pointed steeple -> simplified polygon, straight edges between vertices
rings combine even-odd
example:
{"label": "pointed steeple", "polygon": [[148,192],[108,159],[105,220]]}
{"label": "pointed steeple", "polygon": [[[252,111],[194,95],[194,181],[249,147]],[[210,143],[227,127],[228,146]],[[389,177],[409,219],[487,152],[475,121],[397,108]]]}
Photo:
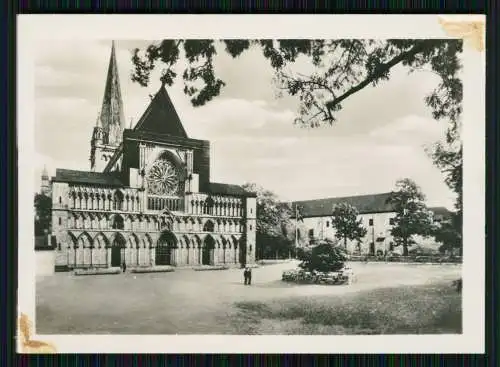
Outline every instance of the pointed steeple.
{"label": "pointed steeple", "polygon": [[96,126],[94,127],[100,128],[101,126],[101,115],[99,111],[98,114],[96,121]]}
{"label": "pointed steeple", "polygon": [[42,179],[45,178],[47,178],[48,180],[49,175],[48,177],[48,172],[45,164],[42,171]]}
{"label": "pointed steeple", "polygon": [[108,69],[107,77],[104,94],[100,117],[100,122],[105,134],[105,144],[114,145],[119,145],[122,139],[122,134],[125,124],[123,108],[116,57],[114,40],[112,41],[111,54]]}

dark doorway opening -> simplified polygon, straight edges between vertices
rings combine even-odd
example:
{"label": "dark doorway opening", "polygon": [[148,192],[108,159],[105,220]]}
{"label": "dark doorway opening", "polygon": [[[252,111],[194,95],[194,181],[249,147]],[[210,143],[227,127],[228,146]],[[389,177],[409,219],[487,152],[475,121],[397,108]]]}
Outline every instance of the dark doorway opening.
{"label": "dark doorway opening", "polygon": [[177,241],[175,235],[169,231],[164,231],[161,235],[158,241],[155,251],[155,265],[173,265],[173,251],[177,246]]}
{"label": "dark doorway opening", "polygon": [[126,242],[124,238],[119,234],[117,234],[113,241],[112,247],[111,250],[111,266],[114,267],[121,267],[122,263],[124,259],[124,251]]}
{"label": "dark doorway opening", "polygon": [[246,264],[246,255],[247,251],[246,244],[243,238],[240,240],[239,249],[239,262],[242,267],[244,267]]}
{"label": "dark doorway opening", "polygon": [[205,265],[209,265],[213,263],[212,258],[213,250],[215,247],[215,241],[212,236],[209,235],[205,237],[205,238],[202,250],[202,264]]}

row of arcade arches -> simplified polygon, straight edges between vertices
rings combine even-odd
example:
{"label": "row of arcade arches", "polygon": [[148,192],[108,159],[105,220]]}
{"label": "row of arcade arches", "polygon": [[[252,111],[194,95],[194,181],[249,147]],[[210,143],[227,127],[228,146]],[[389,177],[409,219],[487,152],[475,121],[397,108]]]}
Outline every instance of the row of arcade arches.
{"label": "row of arcade arches", "polygon": [[233,236],[227,237],[208,234],[202,237],[195,235],[190,236],[186,235],[179,236],[168,230],[164,230],[155,241],[148,233],[140,237],[134,233],[130,234],[127,238],[121,233],[113,233],[110,240],[102,231],[93,237],[87,232],[83,232],[76,237],[73,233],[69,233],[70,240],[66,248],[58,248],[62,252],[66,252],[68,266],[72,268],[107,267],[118,267],[124,264],[130,266],[197,265],[232,264],[245,263],[247,250],[244,240]]}

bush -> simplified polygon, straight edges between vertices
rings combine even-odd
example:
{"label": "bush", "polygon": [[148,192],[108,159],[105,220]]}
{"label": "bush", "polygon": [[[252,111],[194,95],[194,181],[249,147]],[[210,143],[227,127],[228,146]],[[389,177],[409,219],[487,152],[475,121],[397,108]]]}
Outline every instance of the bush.
{"label": "bush", "polygon": [[311,249],[300,251],[298,255],[302,262],[299,266],[303,269],[310,272],[315,271],[327,273],[330,272],[335,272],[341,270],[344,266],[344,264],[348,257],[345,248],[336,244],[336,243],[329,241],[324,241]]}

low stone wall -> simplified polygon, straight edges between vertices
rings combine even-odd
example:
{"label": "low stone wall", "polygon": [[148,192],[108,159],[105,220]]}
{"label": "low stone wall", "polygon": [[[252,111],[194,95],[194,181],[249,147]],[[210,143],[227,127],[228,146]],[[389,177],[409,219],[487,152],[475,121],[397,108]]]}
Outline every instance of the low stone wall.
{"label": "low stone wall", "polygon": [[132,273],[148,273],[167,272],[174,272],[175,268],[171,266],[157,266],[153,267],[141,267],[133,268],[129,271]]}
{"label": "low stone wall", "polygon": [[293,259],[264,259],[256,261],[257,264],[262,265],[267,265],[278,264],[287,263],[293,261]]}
{"label": "low stone wall", "polygon": [[107,268],[103,269],[99,268],[79,269],[74,270],[74,275],[78,276],[93,275],[114,275],[119,274],[122,272],[121,268],[117,267],[112,267],[114,268]]}
{"label": "low stone wall", "polygon": [[228,270],[229,268],[228,266],[220,265],[201,265],[203,266],[193,267],[193,270],[198,271],[205,271],[222,270]]}
{"label": "low stone wall", "polygon": [[40,249],[35,251],[36,267],[35,271],[37,276],[42,276],[51,275],[54,273],[55,263],[55,252],[51,249],[44,249],[42,250]]}

